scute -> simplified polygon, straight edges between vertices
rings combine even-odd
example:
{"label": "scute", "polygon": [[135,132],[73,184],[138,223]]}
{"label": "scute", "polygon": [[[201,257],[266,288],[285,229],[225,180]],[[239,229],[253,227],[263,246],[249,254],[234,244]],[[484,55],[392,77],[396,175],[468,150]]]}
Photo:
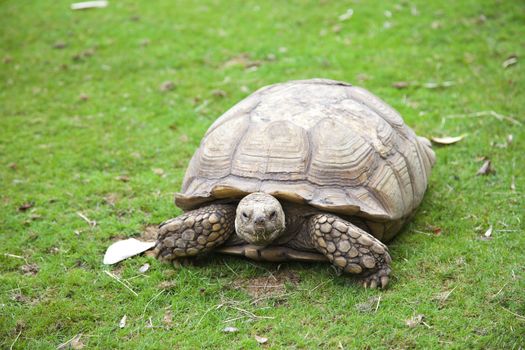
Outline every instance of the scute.
{"label": "scute", "polygon": [[364,89],[340,82],[323,79],[313,79],[272,85],[257,91],[230,109],[211,126],[191,160],[181,191],[176,196],[176,204],[183,209],[191,209],[209,201],[239,198],[251,192],[262,191],[288,201],[308,204],[323,210],[341,214],[354,215],[381,222],[396,220],[408,217],[419,204],[423,196],[435,157],[428,140],[418,136],[404,124],[400,115],[384,102]]}
{"label": "scute", "polygon": [[231,174],[243,177],[257,178],[262,180],[267,179],[304,180],[306,176],[307,157],[310,151],[306,131],[302,128],[287,121],[276,121],[268,123],[253,122],[242,138],[235,154],[232,159],[232,163]]}
{"label": "scute", "polygon": [[324,118],[311,131],[311,136],[313,151],[308,174],[308,179],[310,182],[320,186],[332,186],[355,187],[363,184],[371,174],[371,170],[376,166],[378,155],[374,150],[360,134],[349,128],[345,125],[331,118]]}

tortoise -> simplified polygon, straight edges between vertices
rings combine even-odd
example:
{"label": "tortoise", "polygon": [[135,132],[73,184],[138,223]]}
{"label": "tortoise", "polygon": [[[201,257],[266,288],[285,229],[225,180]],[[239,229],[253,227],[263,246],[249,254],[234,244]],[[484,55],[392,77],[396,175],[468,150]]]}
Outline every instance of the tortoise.
{"label": "tortoise", "polygon": [[175,203],[185,213],[160,224],[156,247],[157,258],[174,263],[213,251],[265,261],[329,261],[341,272],[358,275],[363,285],[370,288],[385,287],[389,281],[391,258],[385,243],[391,240],[412,215],[422,200],[435,158],[430,142],[414,133],[394,109],[365,89],[343,82],[324,79],[313,79],[286,82],[263,87],[234,106],[214,122],[208,130],[190,162],[183,181],[181,192],[175,195]]}

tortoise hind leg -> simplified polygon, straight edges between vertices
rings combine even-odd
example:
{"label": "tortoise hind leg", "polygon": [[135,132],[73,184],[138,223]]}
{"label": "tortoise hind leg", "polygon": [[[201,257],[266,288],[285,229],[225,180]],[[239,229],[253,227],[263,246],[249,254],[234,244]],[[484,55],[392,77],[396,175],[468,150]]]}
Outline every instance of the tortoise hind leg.
{"label": "tortoise hind leg", "polygon": [[325,255],[333,265],[347,273],[356,274],[360,275],[361,281],[365,287],[376,288],[378,287],[385,288],[389,281],[390,268],[391,258],[385,245],[370,234],[349,222],[334,215],[326,214],[317,214],[310,217],[308,225],[311,239],[316,249]]}
{"label": "tortoise hind leg", "polygon": [[214,248],[222,244],[235,230],[234,222],[236,206],[223,204],[211,205],[187,212],[175,218],[163,222],[159,227],[159,232],[155,249],[159,260],[173,262],[177,259],[191,257],[208,252]]}

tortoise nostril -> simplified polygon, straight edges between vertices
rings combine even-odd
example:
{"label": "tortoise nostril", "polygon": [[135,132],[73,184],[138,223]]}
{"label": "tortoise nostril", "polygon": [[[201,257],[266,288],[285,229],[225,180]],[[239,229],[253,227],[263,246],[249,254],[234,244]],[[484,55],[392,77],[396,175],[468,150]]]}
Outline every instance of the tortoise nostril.
{"label": "tortoise nostril", "polygon": [[255,218],[254,223],[257,225],[263,225],[265,222],[265,218],[262,216],[260,216]]}

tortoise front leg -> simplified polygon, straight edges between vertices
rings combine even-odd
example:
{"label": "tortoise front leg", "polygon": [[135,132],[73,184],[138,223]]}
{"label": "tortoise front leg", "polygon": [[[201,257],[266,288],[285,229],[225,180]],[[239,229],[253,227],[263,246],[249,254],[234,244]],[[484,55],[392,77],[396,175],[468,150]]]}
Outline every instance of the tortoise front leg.
{"label": "tortoise front leg", "polygon": [[214,248],[225,242],[228,237],[235,231],[235,212],[236,208],[234,205],[216,204],[189,211],[175,218],[163,222],[159,227],[159,232],[155,249],[159,260],[171,262],[181,258],[191,257],[208,252]]}
{"label": "tortoise front leg", "polygon": [[348,273],[361,275],[363,286],[373,288],[379,287],[385,288],[389,281],[390,267],[391,259],[386,246],[370,234],[347,221],[340,218],[334,215],[326,214],[316,214],[311,217],[308,224],[310,236],[316,249],[325,255],[334,266]]}

